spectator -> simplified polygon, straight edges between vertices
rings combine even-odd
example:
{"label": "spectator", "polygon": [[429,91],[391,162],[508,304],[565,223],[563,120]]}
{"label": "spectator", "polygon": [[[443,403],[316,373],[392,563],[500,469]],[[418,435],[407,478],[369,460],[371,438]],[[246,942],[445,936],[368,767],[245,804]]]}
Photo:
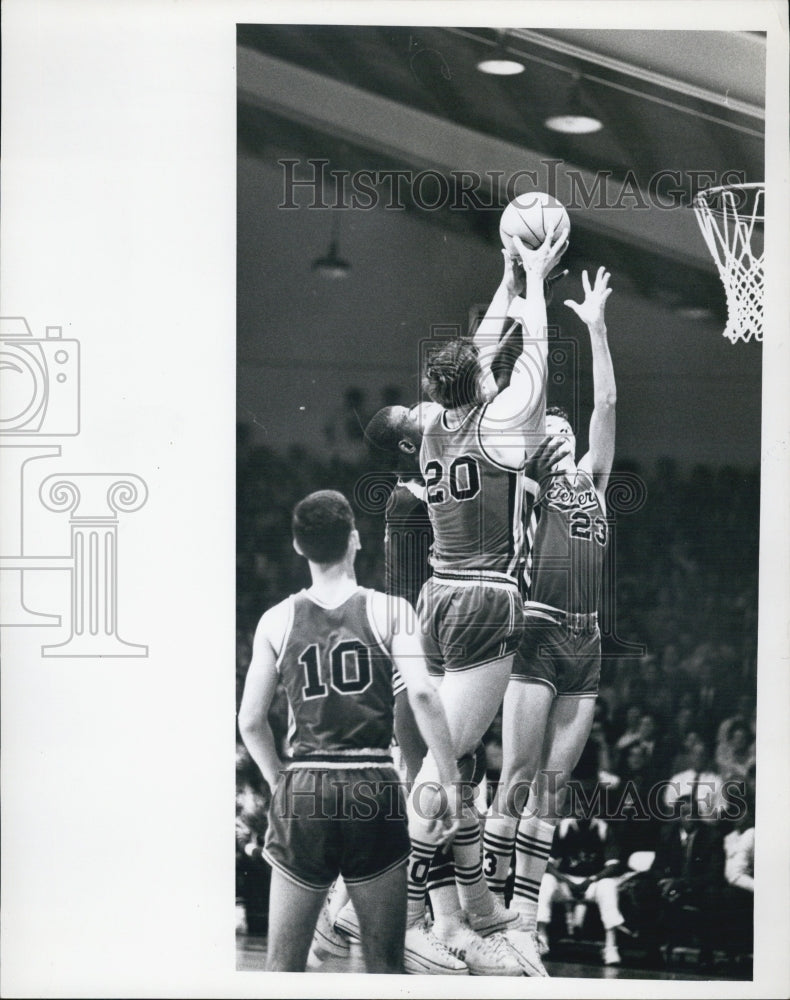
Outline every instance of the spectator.
{"label": "spectator", "polygon": [[[571,789],[571,797],[575,815],[561,820],[556,829],[550,860],[540,886],[537,917],[539,950],[545,955],[549,949],[548,933],[551,920],[551,906],[557,900],[569,906],[569,913],[575,914],[577,909],[573,904],[594,902],[598,906],[605,933],[602,958],[605,965],[619,965],[620,957],[616,939],[616,930],[625,924],[618,905],[618,875],[621,868],[617,846],[608,825],[604,820],[587,816],[580,796]],[[588,792],[595,787],[591,782],[580,786]],[[577,914],[575,926],[579,926]]]}
{"label": "spectator", "polygon": [[671,724],[662,741],[662,754],[664,759],[668,764],[670,774],[688,768],[689,762],[676,763],[687,752],[687,741],[690,736],[697,733],[699,728],[693,710],[688,704],[677,708]]}
{"label": "spectator", "polygon": [[716,766],[724,779],[744,779],[748,771],[755,763],[755,748],[748,725],[744,720],[736,718],[731,721],[725,733],[724,739],[719,742],[716,752]]}
{"label": "spectator", "polygon": [[721,776],[709,766],[709,754],[707,746],[700,738],[690,748],[690,767],[672,776],[665,793],[665,804],[668,810],[673,809],[679,800],[686,797],[690,798],[696,817],[706,822],[715,823],[724,805],[722,790],[723,781]]}
{"label": "spectator", "polygon": [[615,743],[616,750],[620,752],[625,749],[633,743],[638,741],[640,733],[640,726],[642,715],[642,709],[640,705],[633,703],[628,705],[625,712],[625,719],[623,731]]}
{"label": "spectator", "polygon": [[753,949],[754,858],[755,830],[754,820],[755,767],[753,763],[748,769],[745,776],[746,806],[744,813],[731,832],[724,838],[726,886],[722,896],[723,923],[727,929],[724,942],[728,949],[734,949],[737,954],[750,953]]}
{"label": "spectator", "polygon": [[626,865],[631,854],[638,851],[656,851],[659,833],[658,817],[652,811],[652,799],[651,792],[654,782],[648,764],[644,748],[638,742],[626,749],[623,765],[620,771],[620,784],[617,790],[617,805],[615,811],[617,822],[615,830],[622,860]]}
{"label": "spectator", "polygon": [[699,964],[703,967],[712,962],[712,949],[719,933],[718,911],[724,882],[724,854],[720,832],[717,824],[700,822],[691,797],[684,795],[675,800],[675,818],[666,824],[660,836],[658,848],[651,870],[659,896],[658,915],[659,936],[665,942],[670,958],[673,945],[688,931],[694,931],[700,942]]}
{"label": "spectator", "polygon": [[240,913],[237,919],[237,930],[254,935],[264,935],[267,929],[270,868],[263,859],[262,852],[267,826],[269,797],[256,766],[243,746],[238,745],[236,756],[236,907]]}
{"label": "spectator", "polygon": [[734,714],[723,720],[719,726],[717,734],[717,743],[721,743],[726,737],[730,724],[736,720],[745,721],[749,728],[750,734],[753,739],[756,734],[756,703],[753,694],[747,693],[739,696],[735,705],[736,710]]}
{"label": "spectator", "polygon": [[679,750],[671,760],[668,773],[675,774],[691,769],[693,766],[695,758],[695,747],[700,743],[704,741],[698,731],[692,729],[683,740]]}

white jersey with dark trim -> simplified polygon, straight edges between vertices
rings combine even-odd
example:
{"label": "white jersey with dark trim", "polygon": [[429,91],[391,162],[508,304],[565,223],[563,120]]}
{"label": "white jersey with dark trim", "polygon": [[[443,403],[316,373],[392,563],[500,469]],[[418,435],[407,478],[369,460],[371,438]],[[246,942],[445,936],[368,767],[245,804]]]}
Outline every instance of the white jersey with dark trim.
{"label": "white jersey with dark trim", "polygon": [[487,405],[480,405],[469,411],[458,428],[452,429],[447,424],[447,411],[442,411],[424,433],[420,457],[421,470],[426,486],[426,496],[434,537],[431,553],[431,563],[435,572],[443,577],[461,577],[474,571],[477,579],[511,578],[515,582],[523,559],[524,531],[523,517],[524,477],[519,471],[498,464],[486,451],[481,438],[481,422]]}

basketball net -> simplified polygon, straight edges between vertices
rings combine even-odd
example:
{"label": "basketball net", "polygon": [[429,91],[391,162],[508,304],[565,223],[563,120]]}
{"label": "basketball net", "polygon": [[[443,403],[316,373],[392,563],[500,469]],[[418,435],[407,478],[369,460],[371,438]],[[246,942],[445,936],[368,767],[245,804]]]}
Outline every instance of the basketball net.
{"label": "basketball net", "polygon": [[[755,234],[755,226],[764,220],[764,184],[743,184],[704,190],[696,195],[693,205],[701,231],[715,262],[725,289],[728,317],[723,334],[734,344],[739,340],[748,341],[753,338],[758,341],[763,340],[763,310],[764,254],[761,230]],[[752,240],[756,235],[760,246],[752,248]]]}

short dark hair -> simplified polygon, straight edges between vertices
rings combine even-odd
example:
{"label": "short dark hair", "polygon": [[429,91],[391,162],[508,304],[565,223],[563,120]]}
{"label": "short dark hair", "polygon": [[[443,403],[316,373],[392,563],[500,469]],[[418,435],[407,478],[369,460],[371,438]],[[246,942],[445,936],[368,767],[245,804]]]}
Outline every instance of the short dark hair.
{"label": "short dark hair", "polygon": [[398,407],[388,406],[380,409],[369,421],[364,431],[364,439],[371,458],[376,459],[383,456],[392,461],[397,460],[399,453],[399,443],[403,436],[401,426],[401,421],[394,416]]}
{"label": "short dark hair", "polygon": [[568,411],[563,406],[553,405],[546,408],[545,415],[546,417],[551,416],[556,416],[566,421],[570,425],[572,425]]}
{"label": "short dark hair", "polygon": [[351,532],[355,527],[352,508],[343,494],[333,490],[325,490],[312,493],[300,501],[294,509],[292,519],[293,536],[304,556],[311,562],[318,564],[330,564],[339,562],[345,554]]}
{"label": "short dark hair", "polygon": [[449,409],[472,403],[481,402],[479,382],[480,368],[477,348],[471,341],[459,339],[450,342],[433,354],[428,361],[422,386],[432,400]]}

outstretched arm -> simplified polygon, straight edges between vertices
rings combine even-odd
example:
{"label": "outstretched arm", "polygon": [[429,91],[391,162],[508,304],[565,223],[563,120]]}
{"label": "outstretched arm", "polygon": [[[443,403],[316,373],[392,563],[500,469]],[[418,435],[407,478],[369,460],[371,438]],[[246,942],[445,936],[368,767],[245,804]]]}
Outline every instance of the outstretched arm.
{"label": "outstretched arm", "polygon": [[507,315],[510,305],[524,287],[524,278],[520,263],[503,250],[504,264],[504,271],[502,279],[487,309],[474,334],[473,341],[479,352],[479,361],[483,375],[484,393],[488,401],[498,393],[492,371],[493,363],[499,351],[502,339],[514,324],[514,320]]}
{"label": "outstretched arm", "polygon": [[589,429],[589,449],[578,465],[592,476],[597,486],[610,473],[614,457],[615,427],[616,386],[604,315],[606,302],[612,290],[607,286],[611,275],[601,266],[591,287],[586,269],[582,277],[586,299],[580,304],[567,299],[564,304],[573,310],[588,327],[591,341],[593,368],[594,406]]}
{"label": "outstretched arm", "polygon": [[568,231],[564,229],[556,238],[552,229],[542,245],[534,250],[528,249],[517,236],[512,239],[520,254],[526,278],[525,298],[515,298],[508,313],[523,326],[522,350],[514,366],[509,385],[489,405],[483,427],[485,447],[495,460],[509,467],[517,468],[523,464],[529,439],[542,430],[545,401],[547,358],[547,318],[544,281],[566,247]]}

